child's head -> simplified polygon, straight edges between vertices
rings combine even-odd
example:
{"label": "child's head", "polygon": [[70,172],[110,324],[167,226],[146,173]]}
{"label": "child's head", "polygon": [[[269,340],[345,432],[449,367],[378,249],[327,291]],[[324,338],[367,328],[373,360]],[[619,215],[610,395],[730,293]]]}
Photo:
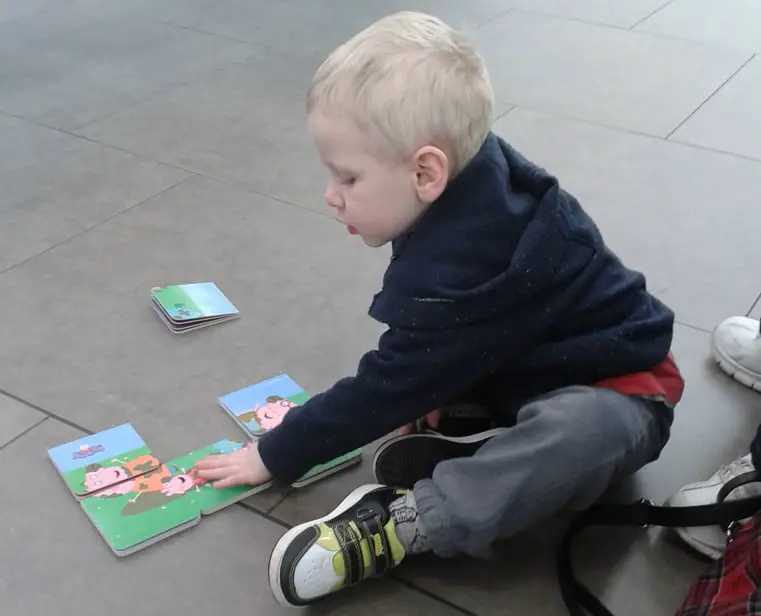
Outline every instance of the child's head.
{"label": "child's head", "polygon": [[321,158],[331,172],[325,200],[336,210],[336,218],[372,246],[382,245],[407,231],[431,203],[437,199],[448,183],[480,149],[491,127],[493,108],[493,93],[489,77],[481,57],[463,36],[435,17],[415,12],[400,12],[374,23],[334,51],[317,70],[307,96],[308,124]]}

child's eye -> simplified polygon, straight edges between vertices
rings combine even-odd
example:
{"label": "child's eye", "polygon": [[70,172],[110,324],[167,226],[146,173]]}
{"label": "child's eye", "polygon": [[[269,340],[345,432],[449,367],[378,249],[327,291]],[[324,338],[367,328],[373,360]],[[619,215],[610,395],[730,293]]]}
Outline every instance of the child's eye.
{"label": "child's eye", "polygon": [[342,182],[343,184],[349,186],[353,185],[356,181],[356,178],[352,177],[347,179]]}

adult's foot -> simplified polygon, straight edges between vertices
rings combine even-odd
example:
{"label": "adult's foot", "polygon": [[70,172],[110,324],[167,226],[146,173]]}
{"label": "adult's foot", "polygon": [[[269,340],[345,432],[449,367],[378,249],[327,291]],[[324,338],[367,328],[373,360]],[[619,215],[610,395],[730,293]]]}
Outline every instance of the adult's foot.
{"label": "adult's foot", "polygon": [[761,344],[760,325],[758,320],[746,317],[737,316],[726,319],[716,327],[712,335],[711,343],[713,356],[722,370],[742,384],[761,392]]}

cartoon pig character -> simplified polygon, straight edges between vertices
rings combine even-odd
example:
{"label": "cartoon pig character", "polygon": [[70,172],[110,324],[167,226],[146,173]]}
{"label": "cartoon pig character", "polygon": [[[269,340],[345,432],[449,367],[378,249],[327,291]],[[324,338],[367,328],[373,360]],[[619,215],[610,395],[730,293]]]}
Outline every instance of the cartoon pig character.
{"label": "cartoon pig character", "polygon": [[159,462],[152,454],[145,454],[125,463],[115,459],[110,460],[115,465],[104,466],[98,463],[87,465],[85,478],[82,484],[89,492],[97,491],[106,488],[102,495],[114,495],[125,494],[133,490],[133,478],[159,466]]}
{"label": "cartoon pig character", "polygon": [[187,471],[164,480],[164,485],[160,491],[167,496],[184,494],[195,488],[198,492],[200,486],[208,483],[208,481],[199,477],[197,469],[193,468]]}
{"label": "cartoon pig character", "polygon": [[257,406],[252,410],[240,416],[241,421],[248,423],[253,419],[262,428],[261,432],[269,430],[279,425],[289,410],[297,405],[289,400],[277,395],[272,395],[267,398],[265,404]]}

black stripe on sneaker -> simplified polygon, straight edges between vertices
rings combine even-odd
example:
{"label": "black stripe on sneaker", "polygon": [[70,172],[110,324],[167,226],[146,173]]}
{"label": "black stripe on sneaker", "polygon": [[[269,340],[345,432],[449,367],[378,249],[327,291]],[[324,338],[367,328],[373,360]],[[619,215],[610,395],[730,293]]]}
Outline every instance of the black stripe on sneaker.
{"label": "black stripe on sneaker", "polygon": [[[373,574],[382,573],[391,568],[392,561],[390,553],[390,546],[385,531],[377,517],[374,517],[361,522],[368,542],[372,564]],[[376,552],[375,536],[380,537],[381,547],[381,553]]]}
{"label": "black stripe on sneaker", "polygon": [[345,579],[345,584],[349,586],[356,584],[364,578],[364,561],[361,553],[360,542],[360,537],[353,527],[347,522],[340,522],[332,525],[332,527],[344,559]]}

